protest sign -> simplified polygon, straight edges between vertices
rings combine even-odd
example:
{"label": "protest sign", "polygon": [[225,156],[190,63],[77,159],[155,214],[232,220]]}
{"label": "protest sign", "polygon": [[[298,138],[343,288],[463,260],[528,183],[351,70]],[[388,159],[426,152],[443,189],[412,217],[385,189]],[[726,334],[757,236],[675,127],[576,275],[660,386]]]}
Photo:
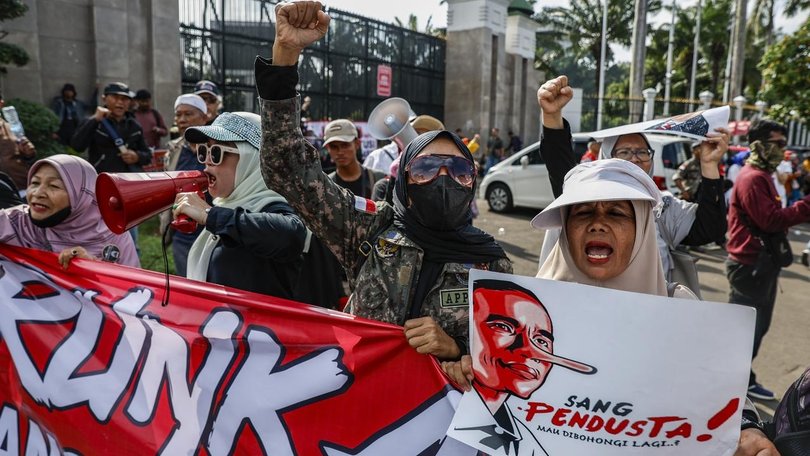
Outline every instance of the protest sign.
{"label": "protest sign", "polygon": [[732,455],[739,439],[741,412],[746,394],[754,325],[754,310],[744,306],[668,298],[560,282],[473,270],[470,275],[470,294],[472,298],[470,349],[475,374],[474,389],[463,396],[447,435],[492,455],[577,455]]}

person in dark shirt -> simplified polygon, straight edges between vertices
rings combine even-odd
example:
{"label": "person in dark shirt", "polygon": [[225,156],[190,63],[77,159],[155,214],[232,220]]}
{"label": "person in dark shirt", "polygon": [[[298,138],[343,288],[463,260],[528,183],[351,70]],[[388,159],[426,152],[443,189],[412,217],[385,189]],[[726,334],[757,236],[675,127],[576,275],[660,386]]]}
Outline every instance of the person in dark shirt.
{"label": "person in dark shirt", "polygon": [[368,199],[372,198],[375,183],[386,176],[382,173],[363,167],[357,159],[356,152],[360,145],[357,129],[352,122],[346,119],[339,119],[328,123],[324,129],[324,145],[336,167],[335,171],[328,176],[339,185],[351,191],[354,195]]}
{"label": "person in dark shirt", "polygon": [[127,86],[119,81],[106,86],[104,90],[104,107],[98,107],[94,115],[84,121],[73,136],[71,146],[78,151],[88,151],[88,160],[98,172],[137,172],[142,170],[142,166],[151,163],[152,155],[144,139],[142,129],[128,109],[132,96]]}

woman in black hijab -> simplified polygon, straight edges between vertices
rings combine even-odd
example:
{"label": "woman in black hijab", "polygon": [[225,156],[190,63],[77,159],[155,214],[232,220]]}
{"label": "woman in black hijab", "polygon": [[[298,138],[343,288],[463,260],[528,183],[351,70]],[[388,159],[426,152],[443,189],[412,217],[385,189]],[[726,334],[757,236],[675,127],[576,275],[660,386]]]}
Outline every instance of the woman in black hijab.
{"label": "woman in black hijab", "polygon": [[[378,206],[378,213],[386,221],[379,235],[371,240],[374,249],[357,275],[357,285],[348,308],[351,313],[403,325],[408,342],[419,352],[433,354],[442,359],[455,359],[467,352],[468,317],[467,277],[470,267],[511,273],[511,262],[492,236],[473,226],[470,205],[474,197],[476,173],[472,154],[457,136],[447,131],[431,131],[419,136],[410,143],[401,156],[393,201],[393,212],[387,204]],[[379,295],[379,289],[387,289],[387,297]],[[400,280],[408,274],[411,280]]]}
{"label": "woman in black hijab", "polygon": [[[491,236],[472,226],[470,204],[473,199],[476,174],[472,155],[459,138],[448,131],[434,131],[422,134],[411,142],[401,156],[393,206],[384,202],[376,203],[353,195],[330,180],[321,170],[317,152],[304,138],[292,119],[297,119],[296,104],[268,101],[265,105],[262,163],[265,180],[269,187],[284,196],[316,236],[333,252],[353,283],[353,293],[345,310],[355,315],[403,326],[408,343],[421,353],[434,355],[443,360],[459,359],[467,350],[469,307],[466,279],[471,268],[511,273],[513,266],[503,250]],[[267,72],[256,70],[264,82],[257,85],[264,100],[281,100],[294,91],[294,68],[268,65]],[[286,77],[291,81],[287,92],[280,93]]]}

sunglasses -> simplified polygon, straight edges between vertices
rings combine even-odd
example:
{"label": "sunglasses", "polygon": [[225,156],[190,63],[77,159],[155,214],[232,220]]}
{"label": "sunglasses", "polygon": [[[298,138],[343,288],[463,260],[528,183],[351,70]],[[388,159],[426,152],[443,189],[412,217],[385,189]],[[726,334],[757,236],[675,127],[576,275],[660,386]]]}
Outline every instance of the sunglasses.
{"label": "sunglasses", "polygon": [[210,157],[210,162],[213,166],[217,166],[221,164],[224,157],[224,153],[230,153],[239,154],[238,148],[226,146],[217,144],[210,146],[206,144],[199,144],[197,147],[197,159],[199,163],[206,164]]}
{"label": "sunglasses", "polygon": [[419,185],[424,185],[434,181],[439,176],[441,168],[445,168],[450,176],[457,182],[466,187],[472,187],[475,177],[475,167],[472,162],[463,157],[437,154],[438,155],[425,155],[419,156],[412,160],[405,170],[414,182]]}

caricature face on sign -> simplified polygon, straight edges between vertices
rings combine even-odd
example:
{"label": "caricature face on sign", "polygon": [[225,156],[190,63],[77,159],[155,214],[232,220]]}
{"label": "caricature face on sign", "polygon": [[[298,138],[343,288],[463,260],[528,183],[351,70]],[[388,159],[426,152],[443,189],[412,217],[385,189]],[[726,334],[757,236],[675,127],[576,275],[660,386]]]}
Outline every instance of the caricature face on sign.
{"label": "caricature face on sign", "polygon": [[507,393],[526,399],[544,383],[553,365],[558,364],[583,373],[594,373],[596,369],[587,365],[555,356],[553,352],[554,337],[551,318],[543,305],[530,292],[517,289],[487,289],[486,285],[498,287],[508,285],[491,280],[492,284],[481,284],[474,291],[475,306],[473,319],[476,329],[473,334],[472,352],[477,389],[485,398],[497,392]]}

